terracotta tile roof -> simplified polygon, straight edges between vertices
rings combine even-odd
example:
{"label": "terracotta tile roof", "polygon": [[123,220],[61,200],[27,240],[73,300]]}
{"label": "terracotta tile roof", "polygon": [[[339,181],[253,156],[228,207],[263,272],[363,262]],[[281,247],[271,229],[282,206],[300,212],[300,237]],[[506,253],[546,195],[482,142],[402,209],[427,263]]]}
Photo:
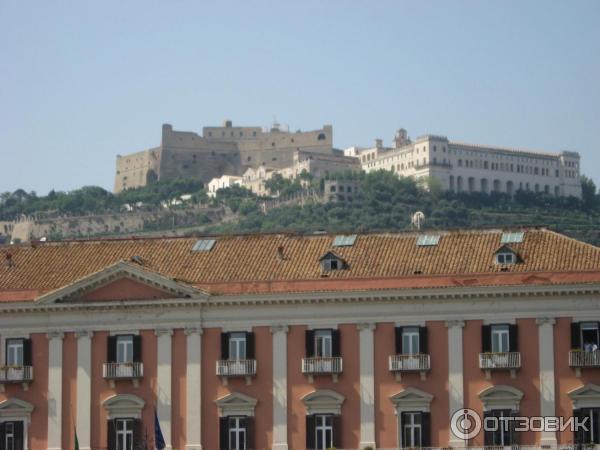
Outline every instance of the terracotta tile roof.
{"label": "terracotta tile roof", "polygon": [[[239,282],[277,282],[299,280],[323,280],[319,258],[332,249],[345,260],[349,266],[347,270],[329,272],[328,279],[352,279],[418,277],[447,275],[502,274],[500,267],[494,264],[494,252],[501,247],[501,231],[496,230],[439,232],[442,236],[437,246],[421,247],[416,246],[418,233],[360,234],[352,247],[332,247],[334,235],[257,235],[219,236],[212,250],[205,252],[192,252],[192,247],[198,238],[177,238],[76,241],[0,247],[0,292],[25,290],[42,292],[61,287],[122,260],[130,261],[133,256],[140,256],[147,268],[193,285],[204,285]],[[525,231],[523,242],[508,245],[521,256],[523,262],[510,267],[510,273],[600,271],[600,248],[546,230],[532,229]],[[278,247],[283,247],[284,259],[278,257]],[[12,265],[6,263],[6,253],[11,255]]]}

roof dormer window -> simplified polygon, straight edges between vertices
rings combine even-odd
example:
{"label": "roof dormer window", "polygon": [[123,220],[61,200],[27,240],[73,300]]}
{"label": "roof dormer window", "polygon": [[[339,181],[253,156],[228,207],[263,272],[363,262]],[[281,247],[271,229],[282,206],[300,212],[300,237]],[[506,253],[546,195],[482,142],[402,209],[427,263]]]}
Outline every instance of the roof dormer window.
{"label": "roof dormer window", "polygon": [[521,260],[518,254],[508,246],[504,245],[499,249],[495,252],[495,263],[499,265],[503,265],[503,266],[515,264]]}
{"label": "roof dormer window", "polygon": [[329,272],[331,271],[347,269],[347,265],[344,259],[337,255],[333,252],[328,252],[320,259],[321,267],[324,272]]}

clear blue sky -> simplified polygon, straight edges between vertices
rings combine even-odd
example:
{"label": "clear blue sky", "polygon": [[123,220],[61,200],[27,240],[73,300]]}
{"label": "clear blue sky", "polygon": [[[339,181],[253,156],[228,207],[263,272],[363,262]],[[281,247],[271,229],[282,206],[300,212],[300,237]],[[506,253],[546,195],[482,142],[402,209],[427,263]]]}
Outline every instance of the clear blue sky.
{"label": "clear blue sky", "polygon": [[370,145],[377,136],[389,144],[396,128],[406,127],[412,137],[427,133],[445,134],[452,140],[554,151],[568,149],[581,152],[584,172],[600,183],[600,1],[352,1],[240,2],[128,1],[81,2],[0,0],[0,192],[22,188],[42,194],[53,188],[64,190],[95,184],[111,189],[116,156],[159,144],[161,123],[172,123],[175,129],[201,131],[201,126],[220,124],[225,117],[244,125],[268,125],[274,118],[294,129],[315,129],[326,123],[333,123],[335,146]]}

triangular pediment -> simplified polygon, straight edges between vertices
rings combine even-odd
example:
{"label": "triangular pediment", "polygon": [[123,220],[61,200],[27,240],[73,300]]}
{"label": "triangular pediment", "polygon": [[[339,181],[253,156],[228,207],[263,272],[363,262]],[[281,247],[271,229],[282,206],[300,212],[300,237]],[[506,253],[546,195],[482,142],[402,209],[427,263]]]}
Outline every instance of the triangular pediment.
{"label": "triangular pediment", "polygon": [[571,391],[568,394],[572,401],[574,409],[589,407],[595,408],[600,407],[600,386],[595,384],[589,383],[581,387]]}
{"label": "triangular pediment", "polygon": [[505,385],[496,385],[483,390],[478,394],[484,406],[484,411],[489,411],[495,409],[510,409],[515,411],[519,411],[520,402],[524,395],[521,391],[511,386]]}
{"label": "triangular pediment", "polygon": [[208,294],[202,290],[168,277],[136,264],[121,261],[98,272],[91,274],[68,285],[40,296],[35,301],[39,303],[66,303],[138,300],[185,298],[203,299],[208,298]]}
{"label": "triangular pediment", "polygon": [[34,406],[22,400],[15,398],[10,398],[0,402],[0,417],[16,416],[23,415],[28,415],[34,410]]}
{"label": "triangular pediment", "polygon": [[234,392],[215,401],[222,417],[229,416],[239,415],[254,416],[254,410],[258,400],[244,394],[238,392]]}
{"label": "triangular pediment", "polygon": [[410,387],[390,397],[391,402],[394,404],[406,403],[423,402],[430,403],[433,398],[433,395],[420,390],[415,388]]}

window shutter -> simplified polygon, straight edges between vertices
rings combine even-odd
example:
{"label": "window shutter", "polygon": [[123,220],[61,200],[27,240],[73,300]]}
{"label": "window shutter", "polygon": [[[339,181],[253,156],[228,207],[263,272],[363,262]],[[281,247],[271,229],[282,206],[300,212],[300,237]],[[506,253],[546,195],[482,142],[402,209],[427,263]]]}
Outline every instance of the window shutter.
{"label": "window shutter", "polygon": [[142,362],[142,339],[141,335],[134,335],[133,340],[133,361],[136,362]]}
{"label": "window shutter", "polygon": [[107,423],[107,450],[117,450],[116,447],[116,433],[115,424],[114,420],[108,420]]}
{"label": "window shutter", "polygon": [[573,350],[578,349],[582,349],[581,340],[580,328],[580,324],[577,322],[572,322],[571,325],[571,347]]}
{"label": "window shutter", "polygon": [[229,333],[221,333],[221,359],[226,361],[229,357]]}
{"label": "window shutter", "polygon": [[405,417],[405,413],[400,413],[400,423],[399,421],[400,430],[399,434],[400,440],[400,446],[402,449],[405,445],[404,425]]}
{"label": "window shutter", "polygon": [[421,415],[422,432],[421,447],[431,447],[431,417],[429,412],[422,412]]}
{"label": "window shutter", "polygon": [[116,361],[116,341],[117,337],[115,336],[110,336],[110,334],[107,338],[107,362],[110,363],[115,363]]}
{"label": "window shutter", "polygon": [[337,449],[342,449],[342,435],[343,431],[342,426],[342,415],[337,415],[332,417],[333,439],[333,447]]}
{"label": "window shutter", "polygon": [[5,450],[5,422],[1,422],[3,423],[0,423],[0,450]]}
{"label": "window shutter", "polygon": [[509,325],[509,351],[512,352],[518,352],[518,326],[516,325]]}
{"label": "window shutter", "polygon": [[315,351],[314,335],[314,331],[312,330],[306,330],[305,333],[305,337],[306,357],[309,358],[314,357]]}
{"label": "window shutter", "polygon": [[[485,446],[489,446],[494,445],[494,435],[493,437],[494,432],[486,430],[485,432],[484,430],[484,444]],[[485,422],[485,418],[490,417],[490,413],[488,412],[484,412],[484,420]]]}
{"label": "window shutter", "polygon": [[482,352],[485,353],[491,352],[491,326],[489,325],[483,325],[482,328]]}
{"label": "window shutter", "polygon": [[142,450],[145,446],[143,431],[143,427],[142,420],[136,418],[133,422],[133,438],[132,449],[138,449]]}
{"label": "window shutter", "polygon": [[14,449],[17,450],[24,450],[24,425],[22,421],[16,421],[18,422],[14,422],[14,433],[15,437],[14,444]]}
{"label": "window shutter", "polygon": [[[520,432],[515,431],[515,429],[518,425],[516,421],[515,422],[514,420],[510,422],[510,444],[512,445],[516,445],[520,444]],[[519,416],[519,412],[517,411],[511,411],[510,416],[513,417],[517,417]]]}
{"label": "window shutter", "polygon": [[229,417],[219,417],[219,435],[220,437],[219,442],[220,450],[229,450]]}
{"label": "window shutter", "polygon": [[254,417],[247,417],[244,419],[244,423],[246,431],[246,450],[254,450],[255,448],[254,422]]}
{"label": "window shutter", "polygon": [[402,331],[402,327],[395,327],[395,348],[396,354],[403,354],[403,346]]}
{"label": "window shutter", "polygon": [[426,326],[424,327],[419,327],[419,352],[423,354],[427,354],[429,353],[428,348],[428,331]]}
{"label": "window shutter", "polygon": [[315,434],[316,418],[314,415],[306,415],[306,446],[307,450],[315,450],[316,446],[316,438]]}
{"label": "window shutter", "polygon": [[246,335],[246,359],[255,359],[255,337],[254,332],[247,332]]}
{"label": "window shutter", "polygon": [[26,366],[32,366],[32,340],[30,339],[24,339],[23,344],[23,365]]}
{"label": "window shutter", "polygon": [[341,347],[340,330],[335,329],[333,330],[332,331],[332,356],[337,357],[341,357]]}

